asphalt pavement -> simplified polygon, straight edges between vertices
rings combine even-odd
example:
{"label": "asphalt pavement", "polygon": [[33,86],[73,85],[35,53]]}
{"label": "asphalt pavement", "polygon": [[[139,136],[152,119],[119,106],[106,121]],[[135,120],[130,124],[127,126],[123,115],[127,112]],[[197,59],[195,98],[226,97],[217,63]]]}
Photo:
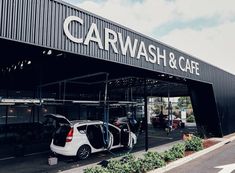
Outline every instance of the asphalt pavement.
{"label": "asphalt pavement", "polygon": [[219,148],[200,157],[185,164],[171,170],[166,173],[235,173],[235,141],[232,141]]}

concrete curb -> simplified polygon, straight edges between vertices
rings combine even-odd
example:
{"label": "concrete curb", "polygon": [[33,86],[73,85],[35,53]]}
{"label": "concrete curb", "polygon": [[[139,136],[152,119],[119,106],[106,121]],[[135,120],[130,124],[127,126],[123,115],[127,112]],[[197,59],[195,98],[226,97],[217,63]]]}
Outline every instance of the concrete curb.
{"label": "concrete curb", "polygon": [[221,147],[227,143],[231,142],[231,141],[235,140],[235,136],[233,136],[231,137],[226,139],[227,138],[225,137],[225,140],[222,141],[206,149],[204,149],[202,150],[185,157],[172,162],[161,168],[156,169],[148,172],[149,173],[163,173],[177,167],[182,165],[201,156],[208,153]]}

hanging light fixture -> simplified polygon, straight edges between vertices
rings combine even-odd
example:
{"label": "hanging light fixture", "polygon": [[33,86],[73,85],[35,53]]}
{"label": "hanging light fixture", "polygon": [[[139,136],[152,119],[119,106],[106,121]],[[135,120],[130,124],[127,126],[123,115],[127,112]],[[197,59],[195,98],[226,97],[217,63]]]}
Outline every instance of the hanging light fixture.
{"label": "hanging light fixture", "polygon": [[23,64],[24,66],[23,61],[20,65],[20,69],[23,69]]}
{"label": "hanging light fixture", "polygon": [[47,55],[51,55],[52,54],[52,50],[48,50]]}

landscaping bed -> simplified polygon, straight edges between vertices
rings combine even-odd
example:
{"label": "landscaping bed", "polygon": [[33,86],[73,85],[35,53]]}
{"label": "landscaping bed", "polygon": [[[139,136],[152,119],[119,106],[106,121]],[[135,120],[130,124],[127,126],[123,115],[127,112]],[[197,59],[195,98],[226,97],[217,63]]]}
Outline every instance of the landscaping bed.
{"label": "landscaping bed", "polygon": [[203,141],[203,148],[207,148],[214,145],[218,143],[219,142],[214,140],[208,139],[207,139]]}
{"label": "landscaping bed", "polygon": [[153,152],[148,152],[144,154],[142,158],[137,158],[131,154],[129,154],[118,160],[115,160],[111,159],[105,167],[98,166],[90,168],[85,169],[83,173],[145,173],[152,170],[163,167],[171,162],[189,155],[193,153],[209,147],[219,142],[212,140],[208,139],[204,140],[196,136],[192,135],[192,136],[184,141],[184,143],[175,144],[173,147],[168,150],[164,151],[163,153]]}
{"label": "landscaping bed", "polygon": [[[219,142],[212,139],[206,139],[202,141],[203,147],[203,149],[209,148],[210,147],[218,143]],[[195,153],[195,151],[191,151],[187,150],[189,151],[185,151],[184,155],[185,157],[194,153]]]}

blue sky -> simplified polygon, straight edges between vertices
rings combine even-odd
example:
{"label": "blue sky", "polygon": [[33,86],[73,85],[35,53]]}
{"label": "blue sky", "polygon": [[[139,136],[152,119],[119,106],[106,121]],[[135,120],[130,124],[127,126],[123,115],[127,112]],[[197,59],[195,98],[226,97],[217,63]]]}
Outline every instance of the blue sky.
{"label": "blue sky", "polygon": [[235,0],[229,0],[224,1],[220,0],[169,0],[65,0],[65,1],[121,24],[156,39],[192,55],[198,58],[224,69],[234,74],[235,74],[235,70],[234,66],[235,62],[235,54],[233,50],[235,49],[235,33],[234,35],[235,27]]}

